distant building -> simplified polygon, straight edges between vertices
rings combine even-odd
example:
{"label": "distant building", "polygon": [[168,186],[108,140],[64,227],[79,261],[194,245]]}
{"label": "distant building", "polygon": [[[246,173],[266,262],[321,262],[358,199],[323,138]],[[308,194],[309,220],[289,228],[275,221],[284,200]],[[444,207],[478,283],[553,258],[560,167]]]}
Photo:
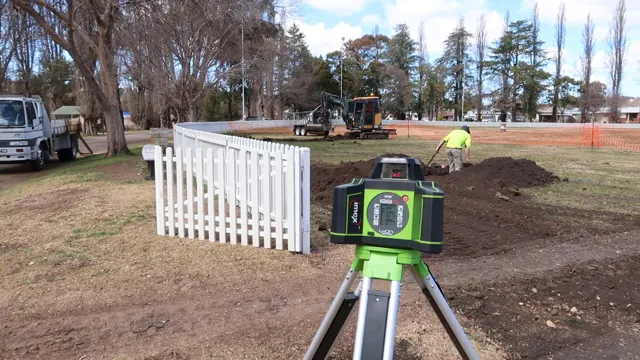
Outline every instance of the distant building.
{"label": "distant building", "polygon": [[[598,109],[595,113],[595,122],[602,123],[640,123],[640,101],[638,101],[638,106],[628,106],[620,107],[619,112],[620,115],[618,121],[612,121],[609,107],[605,107]],[[573,108],[564,110],[558,109],[558,116],[557,121],[553,121],[552,116],[552,106],[543,106],[538,111],[538,121],[543,122],[565,122],[563,123],[581,122],[581,110],[578,108]],[[592,121],[592,114],[588,115],[589,122]]]}

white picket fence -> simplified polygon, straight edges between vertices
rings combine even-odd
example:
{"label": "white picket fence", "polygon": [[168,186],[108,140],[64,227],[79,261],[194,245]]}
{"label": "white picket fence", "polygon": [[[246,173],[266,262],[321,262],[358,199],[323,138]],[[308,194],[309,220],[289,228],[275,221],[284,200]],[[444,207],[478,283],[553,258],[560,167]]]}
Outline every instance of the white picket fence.
{"label": "white picket fence", "polygon": [[177,126],[174,131],[174,148],[167,148],[165,154],[159,146],[155,150],[155,164],[157,223],[157,234],[192,238],[230,244],[278,249],[310,254],[310,152],[308,148],[304,148],[213,133]]}

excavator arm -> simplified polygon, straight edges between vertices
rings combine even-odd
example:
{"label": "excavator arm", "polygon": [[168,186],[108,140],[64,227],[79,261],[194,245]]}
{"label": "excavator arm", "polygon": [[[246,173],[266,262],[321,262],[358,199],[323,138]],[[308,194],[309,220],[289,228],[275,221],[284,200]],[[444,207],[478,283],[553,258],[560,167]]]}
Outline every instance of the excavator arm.
{"label": "excavator arm", "polygon": [[325,92],[323,91],[320,106],[314,110],[313,119],[313,123],[323,122],[330,122],[331,114],[331,109],[338,108],[342,108],[343,117],[347,110],[347,105],[344,99],[338,96]]}

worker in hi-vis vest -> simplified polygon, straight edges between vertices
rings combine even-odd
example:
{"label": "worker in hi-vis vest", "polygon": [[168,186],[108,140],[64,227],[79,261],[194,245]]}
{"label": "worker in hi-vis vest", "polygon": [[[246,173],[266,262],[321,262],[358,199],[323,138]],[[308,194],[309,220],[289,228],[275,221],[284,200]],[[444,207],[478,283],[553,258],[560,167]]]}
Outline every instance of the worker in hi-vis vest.
{"label": "worker in hi-vis vest", "polygon": [[471,136],[469,127],[465,125],[459,129],[453,130],[445,137],[442,140],[436,148],[436,154],[440,151],[441,147],[446,143],[447,147],[446,155],[449,168],[449,173],[462,170],[463,166],[463,160],[462,149],[465,148],[466,162],[471,163],[470,156]]}

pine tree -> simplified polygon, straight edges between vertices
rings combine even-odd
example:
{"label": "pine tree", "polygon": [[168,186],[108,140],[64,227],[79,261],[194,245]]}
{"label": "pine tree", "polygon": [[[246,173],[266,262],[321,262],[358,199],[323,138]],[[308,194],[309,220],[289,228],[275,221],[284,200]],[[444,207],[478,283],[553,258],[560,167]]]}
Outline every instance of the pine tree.
{"label": "pine tree", "polygon": [[542,42],[537,41],[537,34],[534,30],[534,26],[527,20],[519,20],[509,24],[504,34],[491,49],[490,60],[488,69],[491,73],[504,79],[503,92],[498,104],[503,113],[510,109],[514,121],[518,112],[518,104],[521,100],[527,100],[526,89],[530,90],[534,94],[531,98],[535,98],[535,92],[539,91],[543,81],[551,76],[543,70],[544,62],[544,56],[538,53],[542,47]]}
{"label": "pine tree", "polygon": [[438,61],[448,69],[448,74],[452,85],[450,89],[452,96],[452,102],[454,109],[454,119],[457,121],[462,121],[464,112],[461,105],[465,87],[465,78],[470,74],[464,70],[471,64],[471,59],[468,53],[470,46],[470,38],[473,36],[464,28],[464,23],[461,19],[455,30],[449,35],[444,44],[444,52],[442,56]]}
{"label": "pine tree", "polygon": [[387,84],[387,100],[385,100],[386,108],[392,111],[399,113],[401,121],[405,119],[405,113],[408,109],[408,104],[413,103],[412,99],[412,92],[410,79],[415,68],[417,57],[415,53],[416,47],[416,43],[411,39],[408,26],[405,24],[399,24],[394,28],[395,34],[390,38],[388,48],[386,52],[386,61],[389,66],[387,70],[388,79]]}

